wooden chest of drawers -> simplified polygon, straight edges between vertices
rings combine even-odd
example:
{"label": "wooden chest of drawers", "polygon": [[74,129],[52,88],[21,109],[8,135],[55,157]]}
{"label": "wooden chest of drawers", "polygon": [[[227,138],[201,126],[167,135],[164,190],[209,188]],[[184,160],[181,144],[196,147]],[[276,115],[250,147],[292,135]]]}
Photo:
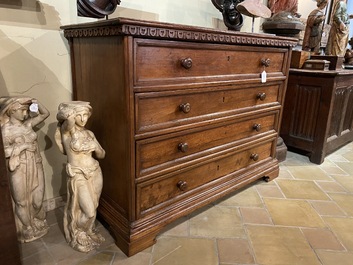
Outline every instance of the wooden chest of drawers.
{"label": "wooden chest of drawers", "polygon": [[[106,158],[101,161],[104,178],[104,186],[98,211],[99,215],[109,227],[116,239],[117,245],[128,255],[132,255],[153,244],[157,233],[167,224],[259,178],[274,179],[278,174],[278,162],[275,157],[276,144],[289,65],[291,48],[295,43],[293,39],[276,37],[269,35],[239,33],[202,28],[119,18],[100,22],[62,27],[71,47],[74,99],[90,101],[94,109],[90,126],[106,151]],[[265,69],[267,73],[267,82],[261,82],[261,74]]]}

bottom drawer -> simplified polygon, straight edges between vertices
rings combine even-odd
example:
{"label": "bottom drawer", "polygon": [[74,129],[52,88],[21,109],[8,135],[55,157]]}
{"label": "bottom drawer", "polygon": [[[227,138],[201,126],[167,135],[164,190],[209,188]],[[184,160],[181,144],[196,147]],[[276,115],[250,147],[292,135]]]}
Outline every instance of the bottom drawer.
{"label": "bottom drawer", "polygon": [[252,167],[259,163],[263,160],[270,157],[276,141],[272,138],[270,141],[256,145],[258,146],[245,147],[234,153],[230,152],[228,154],[224,154],[219,158],[212,161],[195,166],[189,169],[179,170],[156,180],[147,181],[137,185],[137,215],[144,215],[151,211],[158,209],[166,204],[170,204],[185,197],[193,194],[193,190],[205,184],[231,174],[235,177],[241,178],[240,173],[236,175],[236,172],[243,168]]}

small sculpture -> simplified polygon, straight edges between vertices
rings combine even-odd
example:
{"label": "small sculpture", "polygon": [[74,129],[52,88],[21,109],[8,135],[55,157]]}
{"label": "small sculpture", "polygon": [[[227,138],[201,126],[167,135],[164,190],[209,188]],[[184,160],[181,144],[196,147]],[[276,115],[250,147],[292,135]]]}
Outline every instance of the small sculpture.
{"label": "small sculpture", "polygon": [[224,24],[226,25],[229,30],[240,31],[240,30],[243,25],[243,18],[241,14],[237,9],[237,5],[240,3],[244,1],[245,0],[211,0],[215,7],[222,13]]}
{"label": "small sculpture", "polygon": [[351,49],[347,49],[344,56],[344,63],[346,67],[348,65],[351,66],[353,65],[353,51]]}
{"label": "small sculpture", "polygon": [[324,10],[327,5],[327,0],[316,0],[317,2],[317,8],[310,13],[307,19],[307,23],[306,25],[304,37],[303,39],[302,50],[307,51],[314,52],[315,54],[319,54],[320,50],[320,46],[322,34],[322,24],[325,19],[325,15],[323,10]]}
{"label": "small sculpture", "polygon": [[33,241],[43,236],[47,233],[49,228],[46,221],[46,214],[43,208],[43,201],[45,186],[44,173],[42,161],[37,141],[37,135],[32,128],[44,121],[49,115],[48,110],[39,102],[35,99],[28,97],[17,97],[4,97],[0,98],[0,121],[4,146],[5,156],[7,160],[10,180],[10,185],[11,193],[14,204],[14,208],[18,239],[21,243]]}
{"label": "small sculpture", "polygon": [[103,184],[103,179],[101,169],[97,160],[92,157],[93,152],[97,158],[102,159],[105,157],[105,152],[94,136],[93,132],[84,128],[92,112],[92,109],[89,102],[77,101],[72,102],[62,103],[59,105],[57,115],[58,125],[55,136],[56,142],[61,152],[67,156],[67,161],[66,170],[68,175],[67,182],[67,203],[64,210],[64,228],[65,236],[67,241],[73,249],[83,252],[88,252],[96,248],[105,240],[95,228],[96,213]]}
{"label": "small sculpture", "polygon": [[344,56],[345,54],[348,41],[349,31],[349,19],[353,19],[353,15],[347,15],[347,9],[346,0],[340,0],[336,2],[336,3],[333,9],[333,19],[331,27],[329,34],[328,41],[325,52],[327,55]]}
{"label": "small sculpture", "polygon": [[351,47],[351,49],[346,49],[345,55],[344,56],[344,60],[345,68],[349,68],[347,67],[350,66],[349,69],[353,69],[351,68],[353,65],[353,49],[352,51],[353,43],[353,37],[349,39],[348,43]]}

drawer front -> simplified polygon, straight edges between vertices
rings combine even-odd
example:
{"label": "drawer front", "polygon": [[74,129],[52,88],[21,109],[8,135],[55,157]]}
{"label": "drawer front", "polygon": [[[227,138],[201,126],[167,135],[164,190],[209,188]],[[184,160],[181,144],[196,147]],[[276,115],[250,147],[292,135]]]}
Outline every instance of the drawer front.
{"label": "drawer front", "polygon": [[221,124],[216,127],[208,129],[199,128],[198,130],[192,130],[188,133],[178,133],[161,137],[150,138],[145,140],[137,141],[137,177],[142,177],[151,174],[162,174],[166,171],[175,170],[183,164],[193,159],[200,158],[207,156],[236,145],[241,140],[250,137],[255,137],[276,130],[275,126],[278,115],[278,110],[271,113],[265,113],[251,117],[247,117],[239,121],[235,121],[230,124]]}
{"label": "drawer front", "polygon": [[194,83],[206,83],[212,80],[217,81],[221,81],[238,80],[250,78],[258,78],[260,81],[260,74],[266,68],[269,77],[274,76],[284,76],[286,69],[285,61],[289,51],[285,49],[267,47],[223,45],[177,42],[178,41],[159,41],[135,39],[134,48],[134,85],[143,88],[143,86],[168,85],[178,86],[179,84]]}
{"label": "drawer front", "polygon": [[251,86],[240,89],[224,90],[216,91],[192,90],[184,91],[184,93],[176,92],[136,93],[135,97],[136,105],[136,134],[139,134],[162,129],[166,129],[183,125],[217,118],[267,107],[272,104],[279,107],[278,99],[280,87],[284,83],[280,82],[279,83],[255,86]]}
{"label": "drawer front", "polygon": [[192,195],[193,190],[205,184],[230,174],[235,174],[234,177],[236,177],[236,171],[242,169],[246,170],[253,166],[255,166],[263,160],[270,157],[276,141],[272,140],[271,142],[266,142],[261,145],[245,148],[237,153],[229,154],[207,163],[200,163],[198,166],[188,170],[186,169],[178,171],[178,173],[165,178],[153,181],[144,182],[137,185],[137,211],[138,215],[143,215],[160,207],[164,207],[166,203],[172,203],[180,199],[185,199],[185,196]]}

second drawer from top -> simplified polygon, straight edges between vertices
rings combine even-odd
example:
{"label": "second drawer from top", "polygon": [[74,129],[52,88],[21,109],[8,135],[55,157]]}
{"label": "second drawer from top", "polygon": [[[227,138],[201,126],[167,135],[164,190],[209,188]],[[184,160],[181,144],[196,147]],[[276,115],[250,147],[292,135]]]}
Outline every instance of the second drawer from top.
{"label": "second drawer from top", "polygon": [[280,100],[283,82],[273,82],[260,85],[252,85],[237,87],[233,86],[219,87],[215,90],[209,89],[173,91],[141,93],[135,93],[135,132],[139,139],[151,133],[158,134],[172,130],[173,131],[185,129],[191,124],[194,128],[195,123],[204,124],[216,119],[226,119],[231,116],[238,115],[261,110],[262,109],[272,107],[280,109]]}

